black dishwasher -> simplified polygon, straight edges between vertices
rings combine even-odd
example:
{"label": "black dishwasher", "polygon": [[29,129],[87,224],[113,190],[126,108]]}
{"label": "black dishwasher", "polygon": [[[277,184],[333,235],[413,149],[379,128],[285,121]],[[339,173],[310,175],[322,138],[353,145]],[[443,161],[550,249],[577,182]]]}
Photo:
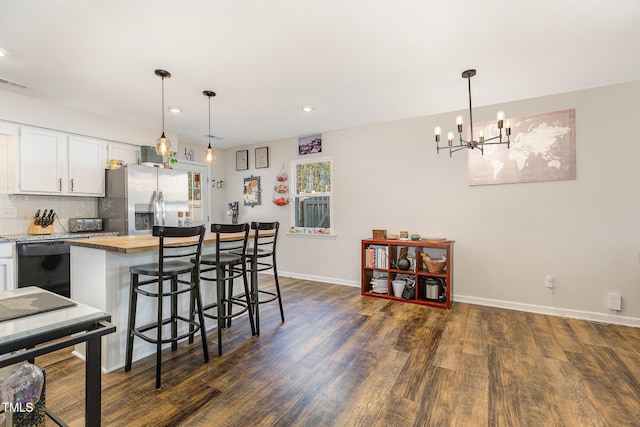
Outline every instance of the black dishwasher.
{"label": "black dishwasher", "polygon": [[66,297],[70,297],[70,248],[67,242],[63,240],[42,240],[38,241],[30,241],[16,244],[18,258],[18,287],[36,286]]}

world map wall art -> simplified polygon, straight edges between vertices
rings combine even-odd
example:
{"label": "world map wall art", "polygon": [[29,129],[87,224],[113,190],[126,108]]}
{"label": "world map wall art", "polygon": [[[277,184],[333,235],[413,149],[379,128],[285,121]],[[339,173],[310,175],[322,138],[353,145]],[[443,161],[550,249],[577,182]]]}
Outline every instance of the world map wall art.
{"label": "world map wall art", "polygon": [[[509,149],[505,144],[484,146],[484,156],[477,150],[468,150],[468,177],[470,186],[481,185],[566,180],[576,180],[575,127],[575,108],[528,116],[511,118],[511,143]],[[479,123],[474,131],[475,136],[483,129],[486,139],[498,134],[496,121]]]}

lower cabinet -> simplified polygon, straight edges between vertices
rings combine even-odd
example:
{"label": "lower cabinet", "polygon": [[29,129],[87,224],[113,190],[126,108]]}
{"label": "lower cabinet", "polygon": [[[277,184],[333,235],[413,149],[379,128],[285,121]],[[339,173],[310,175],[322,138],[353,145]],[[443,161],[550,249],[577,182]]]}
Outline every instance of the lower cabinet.
{"label": "lower cabinet", "polygon": [[453,250],[454,240],[386,240],[368,239],[362,241],[361,251],[362,259],[362,276],[361,291],[363,295],[443,308],[450,309],[453,301]]}
{"label": "lower cabinet", "polygon": [[15,286],[14,281],[15,280],[14,273],[14,263],[13,252],[15,244],[13,243],[0,243],[0,291],[12,290]]}

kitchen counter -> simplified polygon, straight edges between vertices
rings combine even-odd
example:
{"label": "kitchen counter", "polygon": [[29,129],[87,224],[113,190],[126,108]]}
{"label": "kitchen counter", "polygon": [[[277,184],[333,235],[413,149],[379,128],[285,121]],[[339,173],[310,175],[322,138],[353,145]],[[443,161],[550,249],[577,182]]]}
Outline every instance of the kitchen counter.
{"label": "kitchen counter", "polygon": [[102,237],[111,236],[118,236],[118,233],[114,232],[83,232],[81,233],[60,233],[36,235],[28,234],[20,234],[0,236],[0,243],[22,242],[32,240],[60,240],[93,238],[98,236]]}
{"label": "kitchen counter", "polygon": [[[149,235],[135,235],[131,236],[103,237],[96,237],[91,239],[69,240],[70,246],[89,248],[125,254],[132,254],[142,252],[157,251],[159,238]],[[215,233],[207,232],[204,241],[204,245],[215,244],[216,238]],[[173,238],[171,243],[178,243],[183,240],[185,243],[195,241],[197,238],[187,238],[179,240]]]}
{"label": "kitchen counter", "polygon": [[[71,299],[99,309],[112,316],[112,323],[116,325],[116,332],[103,338],[102,355],[102,368],[104,372],[111,372],[124,366],[125,358],[129,295],[130,291],[130,266],[158,262],[158,238],[150,235],[135,235],[131,236],[98,237],[90,239],[82,239],[70,240]],[[137,315],[138,322],[143,324],[157,319],[157,309],[155,300],[151,298],[140,298],[138,302]],[[156,353],[156,346],[143,340],[134,340],[133,361]],[[202,254],[215,253],[215,233],[207,232]],[[216,300],[215,286],[203,286],[201,291],[203,300],[209,303]],[[190,302],[188,297],[178,299],[178,305],[180,313],[188,313]],[[215,328],[215,321],[206,318],[206,330]],[[170,310],[168,298],[166,303],[166,313]],[[84,354],[82,348],[76,348],[77,353]]]}

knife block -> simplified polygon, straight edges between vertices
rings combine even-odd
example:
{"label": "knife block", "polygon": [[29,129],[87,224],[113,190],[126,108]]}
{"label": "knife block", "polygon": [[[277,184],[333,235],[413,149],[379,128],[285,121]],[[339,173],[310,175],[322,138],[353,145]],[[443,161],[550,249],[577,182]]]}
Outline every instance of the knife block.
{"label": "knife block", "polygon": [[40,225],[36,225],[34,222],[34,218],[33,217],[29,226],[28,233],[32,235],[48,235],[53,233],[54,229],[53,224],[47,225],[49,226],[44,227]]}

